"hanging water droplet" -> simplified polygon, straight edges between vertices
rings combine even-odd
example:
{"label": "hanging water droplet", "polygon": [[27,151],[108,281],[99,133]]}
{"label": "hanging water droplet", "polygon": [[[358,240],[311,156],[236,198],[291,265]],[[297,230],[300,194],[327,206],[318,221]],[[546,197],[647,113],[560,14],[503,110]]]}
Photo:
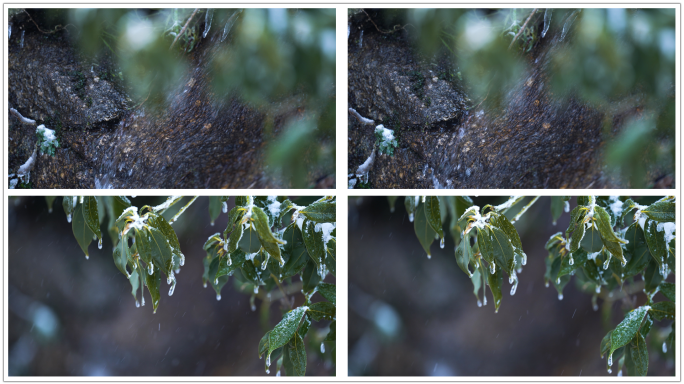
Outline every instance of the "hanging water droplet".
{"label": "hanging water droplet", "polygon": [[544,25],[543,30],[540,37],[544,38],[550,26],[552,14],[552,9],[548,7],[545,11],[544,18]]}
{"label": "hanging water droplet", "polygon": [[214,221],[211,221],[210,224],[212,226],[216,225],[215,224]]}
{"label": "hanging water droplet", "polygon": [[478,298],[477,303],[478,307],[482,307],[483,304],[482,303]]}
{"label": "hanging water droplet", "polygon": [[281,376],[281,372],[279,370],[276,374],[276,378],[277,377]]}
{"label": "hanging water droplet", "polygon": [[256,307],[254,303],[253,304],[252,302],[250,307],[252,312],[256,311]]}
{"label": "hanging water droplet", "polygon": [[525,253],[522,253],[521,265],[525,266],[527,262],[527,257]]}
{"label": "hanging water droplet", "polygon": [[444,249],[445,245],[445,240],[443,236],[440,240],[440,248],[443,249]]}
{"label": "hanging water droplet", "polygon": [[617,374],[618,378],[619,377],[623,376],[622,371],[623,370],[619,370]]}
{"label": "hanging water droplet", "polygon": [[214,285],[218,285],[218,279],[216,278],[214,282]]}
{"label": "hanging water droplet", "polygon": [[549,286],[549,281],[546,281],[545,283],[545,287],[548,288]]}
{"label": "hanging water droplet", "polygon": [[142,294],[141,299],[141,306],[145,306],[144,294],[143,296]]}
{"label": "hanging water droplet", "polygon": [[[270,367],[271,364],[270,353],[267,357],[266,362],[266,366],[269,367]],[[267,372],[268,374],[268,369]]]}
{"label": "hanging water droplet", "polygon": [[259,286],[257,285],[255,285],[254,288],[254,294],[258,294],[259,290]]}
{"label": "hanging water droplet", "polygon": [[180,253],[180,257],[179,264],[180,266],[184,266],[185,261],[185,257],[184,254]]}
{"label": "hanging water droplet", "polygon": [[608,368],[607,371],[609,374],[612,374],[612,369]]}
{"label": "hanging water droplet", "polygon": [[599,309],[599,308],[598,304],[594,304],[593,306],[593,310],[596,311],[600,310]]}
{"label": "hanging water droplet", "polygon": [[663,353],[667,353],[667,347],[666,342],[663,342],[662,349]]}
{"label": "hanging water droplet", "polygon": [[597,285],[596,288],[595,292],[598,294],[600,294],[601,290],[601,286],[599,285]]}
{"label": "hanging water droplet", "polygon": [[428,260],[429,259],[431,259],[431,255],[429,252],[427,255]]}
{"label": "hanging water droplet", "polygon": [[266,373],[269,374],[270,374],[270,369],[266,369]]}
{"label": "hanging water droplet", "polygon": [[89,259],[89,255],[86,254],[85,257],[87,261]]}
{"label": "hanging water droplet", "polygon": [[321,344],[320,351],[321,349],[321,353],[325,353],[325,347],[323,341]]}
{"label": "hanging water droplet", "polygon": [[226,201],[224,201],[222,207],[222,211],[223,213],[227,213],[228,211],[228,205]]}
{"label": "hanging water droplet", "polygon": [[149,275],[153,275],[154,273],[154,266],[152,262],[151,261],[148,265],[148,273]]}
{"label": "hanging water droplet", "polygon": [[67,218],[68,223],[71,223],[72,219],[72,215],[70,213],[69,215],[68,213]]}
{"label": "hanging water droplet", "polygon": [[[206,37],[210,29],[213,17],[213,15],[214,9],[207,9],[205,16],[205,28],[203,32],[203,38],[207,38]],[[225,201],[224,204],[226,204]]]}
{"label": "hanging water droplet", "polygon": [[608,361],[608,366],[612,366],[613,365],[612,352],[609,356]]}
{"label": "hanging water droplet", "polygon": [[490,274],[495,274],[496,270],[495,271],[496,266],[494,262],[493,261],[490,265]]}
{"label": "hanging water droplet", "polygon": [[217,301],[220,301],[221,300],[221,296],[220,293],[217,293],[216,298]]}
{"label": "hanging water droplet", "polygon": [[176,284],[176,280],[174,278],[173,283],[170,288],[168,295],[171,296],[173,295],[175,288]]}
{"label": "hanging water droplet", "polygon": [[[414,215],[413,213],[409,213],[409,221],[412,222],[414,221]],[[69,217],[69,221],[70,223],[70,219]]]}
{"label": "hanging water droplet", "polygon": [[207,288],[207,282],[204,282],[203,285],[204,288]]}
{"label": "hanging water droplet", "polygon": [[98,242],[98,249],[102,249],[102,239],[100,238]]}
{"label": "hanging water droplet", "polygon": [[136,298],[136,307],[139,308],[140,307],[140,303]]}
{"label": "hanging water droplet", "polygon": [[483,306],[486,306],[487,304],[487,302],[486,293],[483,297]]}
{"label": "hanging water droplet", "polygon": [[574,260],[572,254],[570,254],[569,266],[570,265],[574,265]]}
{"label": "hanging water droplet", "polygon": [[563,300],[563,295],[564,294],[560,293],[558,295],[558,300]]}
{"label": "hanging water droplet", "polygon": [[518,279],[516,279],[512,287],[511,288],[510,294],[511,296],[515,295],[517,289],[518,283]]}
{"label": "hanging water droplet", "polygon": [[560,284],[561,282],[560,278],[557,278],[556,283],[556,284]]}

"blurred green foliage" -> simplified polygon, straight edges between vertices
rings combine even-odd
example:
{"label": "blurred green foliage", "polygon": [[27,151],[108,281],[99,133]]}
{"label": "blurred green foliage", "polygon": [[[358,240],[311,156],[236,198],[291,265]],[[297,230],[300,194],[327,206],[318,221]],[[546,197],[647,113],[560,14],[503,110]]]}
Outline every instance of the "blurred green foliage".
{"label": "blurred green foliage", "polygon": [[[154,9],[69,9],[69,22],[77,27],[76,42],[86,56],[104,60],[112,56],[115,65],[114,73],[124,80],[133,97],[139,101],[149,100],[146,105],[164,103],[193,65],[203,66],[212,87],[211,91],[219,99],[233,94],[267,114],[265,131],[267,136],[273,133],[272,112],[297,95],[298,108],[303,108],[305,117],[296,116],[284,125],[293,128],[293,133],[286,129],[282,139],[270,146],[267,157],[271,169],[298,187],[307,187],[305,175],[313,170],[304,166],[301,160],[301,148],[307,148],[313,161],[332,156],[332,167],[316,162],[313,167],[320,172],[334,173],[334,152],[335,112],[334,108],[336,44],[335,37],[335,9]],[[191,55],[203,44],[217,44],[217,50],[199,60]],[[307,130],[301,130],[304,120]]]}
{"label": "blurred green foliage", "polygon": [[[475,103],[484,100],[491,107],[502,108],[512,86],[520,82],[535,67],[536,47],[548,42],[553,45],[546,67],[550,89],[559,101],[571,95],[609,115],[627,115],[632,117],[626,120],[615,137],[611,118],[605,122],[608,173],[623,178],[633,188],[651,187],[645,181],[646,172],[652,167],[674,174],[675,152],[675,9],[625,9],[621,8],[599,9],[534,9],[506,9],[399,9],[383,10],[381,20],[375,20],[380,27],[390,30],[394,24],[403,26],[417,50],[428,58],[448,52],[457,72],[462,72],[466,87]],[[518,35],[524,24],[526,28]]]}

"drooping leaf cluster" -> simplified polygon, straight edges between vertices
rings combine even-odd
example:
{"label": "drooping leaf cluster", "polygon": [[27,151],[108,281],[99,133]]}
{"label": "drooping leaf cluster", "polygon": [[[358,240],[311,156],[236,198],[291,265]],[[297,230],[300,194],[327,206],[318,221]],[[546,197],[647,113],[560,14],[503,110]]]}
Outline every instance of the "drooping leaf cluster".
{"label": "drooping leaf cluster", "polygon": [[[229,213],[228,226],[223,233],[217,233],[209,237],[204,245],[207,256],[204,260],[204,282],[211,284],[220,300],[220,293],[230,276],[234,276],[236,286],[245,293],[253,290],[255,296],[262,287],[268,292],[282,288],[283,283],[292,286],[292,278],[299,274],[305,301],[302,305],[287,312],[276,326],[265,334],[258,346],[259,357],[266,355],[266,372],[270,373],[271,360],[276,360],[278,372],[283,366],[287,375],[303,376],[306,371],[306,352],[303,341],[312,322],[324,320],[332,321],[328,335],[323,342],[333,343],[333,355],[335,351],[336,290],[334,285],[323,282],[328,273],[336,276],[336,197],[324,197],[305,207],[296,205],[285,197],[265,197],[237,196],[235,206]],[[210,204],[212,219],[218,216],[216,207],[226,201],[227,197],[211,197]],[[311,302],[311,298],[317,291],[328,301]],[[283,227],[283,218],[292,211],[291,222]]]}
{"label": "drooping leaf cluster", "polygon": [[[485,288],[489,285],[495,304],[495,312],[500,308],[504,273],[508,275],[510,284],[512,284],[511,295],[515,293],[518,283],[518,275],[527,261],[527,257],[523,250],[519,235],[512,222],[503,214],[525,197],[511,197],[506,203],[496,206],[487,205],[480,209],[468,196],[409,196],[404,199],[405,207],[409,215],[409,220],[414,223],[415,232],[428,257],[431,257],[430,247],[434,239],[440,239],[440,247],[444,248],[444,224],[450,216],[448,227],[455,244],[455,256],[457,264],[471,279],[479,306],[487,304]],[[392,198],[389,203],[393,205]]]}
{"label": "drooping leaf cluster", "polygon": [[[259,356],[266,354],[266,373],[273,357],[277,362],[278,372],[283,366],[287,375],[304,375],[306,371],[306,352],[303,342],[312,321],[331,321],[330,329],[323,342],[332,344],[331,353],[335,360],[336,286],[323,281],[328,273],[336,275],[336,201],[334,197],[324,197],[306,206],[298,206],[285,197],[266,196],[237,196],[235,208],[227,213],[227,197],[209,197],[209,211],[212,224],[222,211],[229,214],[228,225],[225,232],[211,235],[204,245],[205,252],[203,281],[212,285],[220,301],[220,291],[232,275],[238,291],[253,294],[250,301],[254,307],[254,299],[260,288],[265,289],[270,305],[272,292],[286,296],[301,291],[304,295],[304,304],[284,314],[283,320],[265,335],[258,347]],[[170,221],[161,216],[167,209],[181,201],[182,196],[172,196],[158,206],[144,206],[139,209],[123,196],[102,196],[63,197],[63,206],[77,241],[88,258],[90,241],[97,240],[100,250],[102,246],[101,226],[105,216],[110,217],[106,227],[113,244],[114,265],[129,279],[137,306],[144,305],[143,287],[147,287],[152,299],[155,314],[158,307],[162,274],[167,276],[167,284],[171,285],[168,296],[174,293],[177,274],[185,259],[172,224],[197,198],[191,199]],[[311,302],[311,298],[317,291],[326,301]],[[291,212],[290,224],[283,226],[283,219]],[[55,197],[46,197],[50,210]],[[137,297],[137,290],[141,289],[141,302]],[[301,283],[292,282],[298,274]]]}
{"label": "drooping leaf cluster", "polygon": [[[550,254],[546,261],[545,281],[553,283],[558,291],[560,300],[564,288],[574,274],[578,286],[587,293],[593,293],[593,303],[603,291],[609,298],[615,290],[621,292],[634,285],[646,293],[646,303],[627,313],[624,320],[613,330],[608,333],[601,344],[601,355],[608,353],[608,373],[615,359],[619,360],[618,371],[625,369],[627,375],[645,376],[648,369],[648,352],[645,342],[654,320],[674,320],[675,312],[674,284],[664,281],[675,269],[675,197],[665,197],[648,206],[643,206],[626,197],[603,197],[587,196],[578,198],[578,205],[571,213],[571,222],[564,236],[562,232],[553,235],[545,245]],[[653,302],[654,295],[660,290],[670,301]],[[634,211],[632,223],[625,225],[625,219]],[[674,340],[674,324],[668,340]],[[635,279],[637,275],[641,275],[641,279]]]}

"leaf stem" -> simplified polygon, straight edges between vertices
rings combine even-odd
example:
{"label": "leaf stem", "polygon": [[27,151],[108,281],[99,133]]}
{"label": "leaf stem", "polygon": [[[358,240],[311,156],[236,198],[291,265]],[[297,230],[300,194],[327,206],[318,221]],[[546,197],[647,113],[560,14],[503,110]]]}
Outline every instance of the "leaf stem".
{"label": "leaf stem", "polygon": [[535,196],[526,206],[523,207],[519,213],[515,216],[511,222],[513,224],[518,221],[525,212],[539,199],[539,196]]}
{"label": "leaf stem", "polygon": [[525,29],[528,23],[534,15],[535,15],[538,8],[534,8],[516,35],[515,35],[508,48],[510,50],[514,43],[517,39],[522,33]]}
{"label": "leaf stem", "polygon": [[169,224],[173,224],[188,207],[195,202],[195,201],[198,197],[199,196],[194,196],[186,205],[182,207],[179,211],[169,222]]}
{"label": "leaf stem", "polygon": [[196,8],[189,18],[184,26],[175,38],[171,45],[169,49],[172,49],[177,41],[184,33],[192,20],[197,12],[198,12],[199,8]]}

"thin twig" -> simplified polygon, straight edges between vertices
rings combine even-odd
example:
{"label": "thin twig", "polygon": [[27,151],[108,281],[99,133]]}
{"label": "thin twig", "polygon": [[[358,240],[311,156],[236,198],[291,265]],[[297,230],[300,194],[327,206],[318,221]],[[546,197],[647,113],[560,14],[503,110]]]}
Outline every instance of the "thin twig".
{"label": "thin twig", "polygon": [[524,206],[521,210],[511,221],[512,225],[513,224],[519,220],[524,213],[539,199],[539,196],[535,196],[526,206]]}
{"label": "thin twig", "polygon": [[538,8],[534,8],[529,16],[522,26],[518,33],[515,35],[508,48],[510,50],[514,43],[517,39],[522,33],[525,29],[528,23],[536,12]]}
{"label": "thin twig", "polygon": [[182,207],[179,211],[169,222],[169,224],[173,224],[188,207],[195,202],[195,201],[198,197],[199,196],[194,196],[186,205]]}
{"label": "thin twig", "polygon": [[28,16],[31,21],[41,33],[48,34],[52,34],[58,31],[63,29],[66,30],[66,27],[71,26],[75,28],[77,28],[75,26],[71,24],[67,24],[64,28],[61,24],[56,26],[54,30],[50,31],[45,31],[41,29],[38,25],[32,18],[28,12],[24,9],[22,9],[24,13]]}
{"label": "thin twig", "polygon": [[197,12],[198,12],[199,8],[196,8],[189,18],[184,26],[174,40],[171,45],[169,49],[172,49],[177,41],[184,33],[192,20]]}
{"label": "thin twig", "polygon": [[401,26],[398,24],[394,26],[393,30],[385,31],[381,30],[377,25],[372,19],[369,14],[364,9],[361,10],[368,16],[368,18],[375,27],[377,31],[383,34],[389,34],[405,29],[406,26],[414,26],[411,24],[407,24],[403,26]]}

